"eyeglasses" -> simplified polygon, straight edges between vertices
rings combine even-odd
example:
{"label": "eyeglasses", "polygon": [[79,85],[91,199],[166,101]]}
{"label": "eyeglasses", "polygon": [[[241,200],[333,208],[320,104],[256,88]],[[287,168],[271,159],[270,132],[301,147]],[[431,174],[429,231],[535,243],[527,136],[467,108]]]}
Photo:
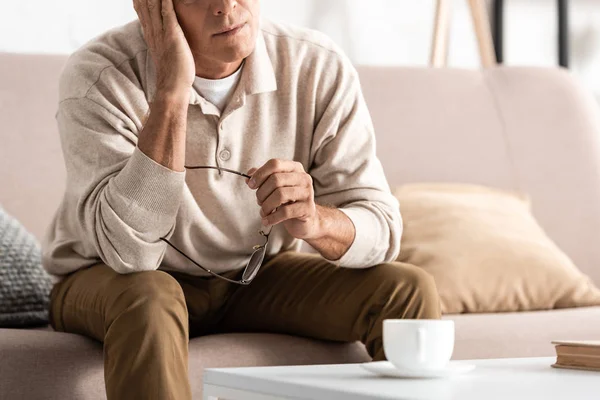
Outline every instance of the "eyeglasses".
{"label": "eyeglasses", "polygon": [[[205,271],[214,276],[234,284],[245,285],[249,285],[257,274],[264,260],[270,232],[266,233],[261,229],[258,233],[265,238],[265,242],[261,245],[257,245],[253,246],[253,252],[242,274],[241,280],[233,280],[218,274],[204,267],[196,262],[175,246],[165,238],[160,238],[185,257],[194,264]],[[186,169],[214,169],[220,172],[223,171],[241,176],[250,179],[250,175],[224,168],[209,166],[197,166],[191,167],[185,166]]]}

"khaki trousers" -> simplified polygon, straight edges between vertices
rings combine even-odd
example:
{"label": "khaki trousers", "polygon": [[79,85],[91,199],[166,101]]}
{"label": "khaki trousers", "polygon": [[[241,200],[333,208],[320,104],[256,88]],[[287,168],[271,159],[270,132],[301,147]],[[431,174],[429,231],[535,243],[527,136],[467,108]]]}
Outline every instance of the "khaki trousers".
{"label": "khaki trousers", "polygon": [[[81,334],[103,342],[105,382],[108,400],[158,399],[191,400],[191,389],[188,376],[188,342],[190,337],[223,332],[272,332],[345,342],[361,340],[374,360],[385,360],[382,345],[382,321],[389,318],[440,319],[440,300],[432,277],[417,267],[399,262],[384,264],[365,269],[348,269],[335,266],[317,254],[283,252],[267,259],[253,282],[248,286],[231,284],[217,278],[198,277],[176,272],[150,271],[121,275],[102,263],[73,272],[52,288],[50,307],[50,322],[55,330]],[[226,272],[227,278],[238,279],[242,270]]]}

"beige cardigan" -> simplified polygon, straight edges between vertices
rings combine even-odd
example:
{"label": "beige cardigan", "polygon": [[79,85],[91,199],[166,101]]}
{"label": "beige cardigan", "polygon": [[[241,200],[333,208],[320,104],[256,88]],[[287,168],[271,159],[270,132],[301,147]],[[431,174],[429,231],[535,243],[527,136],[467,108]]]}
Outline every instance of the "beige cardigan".
{"label": "beige cardigan", "polygon": [[[242,177],[213,170],[191,170],[176,172],[155,162],[135,147],[154,92],[155,72],[138,20],[110,31],[86,44],[71,56],[61,77],[57,118],[67,172],[67,190],[43,241],[43,266],[57,281],[70,272],[102,261],[120,273],[159,269],[176,270],[197,275],[206,274],[159,238],[165,237],[200,264],[218,273],[244,267],[255,244],[262,243],[260,214],[254,191],[247,187]],[[255,50],[246,60],[239,83],[223,114],[191,88],[186,145],[186,166],[213,165],[244,172],[273,158],[300,161],[313,178],[316,203],[337,206],[350,218],[356,227],[356,236],[350,249],[335,263],[344,267],[363,268],[394,260],[399,253],[402,225],[398,201],[392,195],[375,150],[375,138],[371,119],[363,98],[357,74],[350,62],[328,38],[318,32],[262,21]],[[273,227],[268,248],[269,254],[291,249],[298,250],[302,244],[280,225]]]}

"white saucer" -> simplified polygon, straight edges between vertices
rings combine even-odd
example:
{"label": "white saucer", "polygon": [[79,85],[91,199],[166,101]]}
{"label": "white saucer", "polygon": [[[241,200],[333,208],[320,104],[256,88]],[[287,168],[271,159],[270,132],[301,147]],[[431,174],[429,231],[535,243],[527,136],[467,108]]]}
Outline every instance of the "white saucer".
{"label": "white saucer", "polygon": [[396,368],[390,361],[380,361],[376,362],[361,363],[361,367],[375,374],[389,377],[410,378],[437,378],[448,377],[465,373],[472,371],[475,367],[475,365],[462,362],[450,361],[446,367],[439,369],[402,369]]}

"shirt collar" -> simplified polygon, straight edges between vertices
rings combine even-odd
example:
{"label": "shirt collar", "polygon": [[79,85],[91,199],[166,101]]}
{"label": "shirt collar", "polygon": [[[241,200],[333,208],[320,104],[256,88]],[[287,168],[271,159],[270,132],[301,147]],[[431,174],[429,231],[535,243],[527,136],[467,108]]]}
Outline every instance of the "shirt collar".
{"label": "shirt collar", "polygon": [[[243,100],[245,103],[245,97],[251,95],[275,91],[277,90],[277,86],[275,74],[272,62],[268,53],[262,30],[259,29],[256,43],[254,51],[246,58],[239,84],[242,90]],[[154,98],[156,87],[156,73],[154,63],[148,50],[146,57],[146,77],[147,87],[146,94],[149,101]],[[201,103],[202,98],[193,87],[190,87],[190,104],[196,105]]]}

